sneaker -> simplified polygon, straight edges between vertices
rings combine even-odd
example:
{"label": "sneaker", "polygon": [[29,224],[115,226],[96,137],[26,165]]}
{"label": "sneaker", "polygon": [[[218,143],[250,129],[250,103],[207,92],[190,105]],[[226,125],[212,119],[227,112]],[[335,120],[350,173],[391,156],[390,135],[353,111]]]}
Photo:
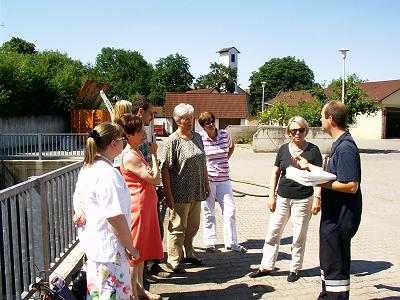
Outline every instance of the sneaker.
{"label": "sneaker", "polygon": [[264,277],[262,276],[267,276],[271,275],[271,272],[269,270],[263,271],[262,271],[259,269],[257,269],[257,270],[250,273],[249,276],[249,277],[253,278]]}
{"label": "sneaker", "polygon": [[215,253],[216,251],[216,250],[215,246],[207,246],[205,251],[209,253]]}
{"label": "sneaker", "polygon": [[158,279],[154,276],[148,273],[146,273],[145,272],[144,277],[143,279],[145,283],[150,284],[154,284],[158,282]]}
{"label": "sneaker", "polygon": [[232,245],[231,247],[227,247],[227,250],[235,251],[237,252],[246,253],[247,251],[248,250],[244,247],[238,244],[236,245]]}
{"label": "sneaker", "polygon": [[182,267],[180,265],[174,266],[173,267],[170,263],[166,263],[166,266],[170,269],[175,273],[186,273],[186,270]]}
{"label": "sneaker", "polygon": [[185,263],[189,263],[193,265],[200,266],[204,265],[203,264],[201,260],[194,256],[190,257],[186,257],[182,258],[182,262]]}
{"label": "sneaker", "polygon": [[300,280],[300,278],[299,274],[293,273],[295,272],[290,272],[287,278],[287,281],[290,282],[294,282],[298,280],[299,278]]}
{"label": "sneaker", "polygon": [[163,269],[159,264],[153,264],[153,265],[149,270],[148,272],[153,275],[158,277],[165,278],[170,278],[171,276],[171,274]]}

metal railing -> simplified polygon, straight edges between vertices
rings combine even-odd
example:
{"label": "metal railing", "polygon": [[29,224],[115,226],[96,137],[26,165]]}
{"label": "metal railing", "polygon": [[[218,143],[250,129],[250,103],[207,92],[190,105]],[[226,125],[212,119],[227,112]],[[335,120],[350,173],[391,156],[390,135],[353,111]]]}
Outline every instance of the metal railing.
{"label": "metal railing", "polygon": [[83,156],[86,141],[88,134],[86,133],[35,133],[37,134],[29,133],[15,133],[11,134],[0,134],[0,158],[37,158],[40,160],[44,158],[60,157]]}
{"label": "metal railing", "polygon": [[55,269],[78,242],[72,219],[73,213],[73,193],[82,162],[78,162],[34,178],[6,189],[0,191],[0,222],[2,229],[0,241],[0,299],[27,299],[34,293],[29,290],[29,285],[36,281],[37,277],[48,280],[47,276]]}

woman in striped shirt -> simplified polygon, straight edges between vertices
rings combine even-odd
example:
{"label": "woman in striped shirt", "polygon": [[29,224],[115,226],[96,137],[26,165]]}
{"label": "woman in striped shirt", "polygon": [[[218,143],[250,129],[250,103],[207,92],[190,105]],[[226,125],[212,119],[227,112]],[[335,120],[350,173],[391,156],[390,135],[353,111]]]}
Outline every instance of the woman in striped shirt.
{"label": "woman in striped shirt", "polygon": [[204,130],[201,134],[206,156],[208,177],[210,188],[210,194],[202,204],[203,224],[203,239],[207,252],[215,252],[215,244],[217,239],[216,232],[215,203],[217,200],[221,208],[224,220],[224,241],[226,249],[246,253],[247,249],[237,243],[237,237],[236,226],[235,205],[233,195],[232,186],[229,174],[229,165],[228,161],[234,150],[234,145],[230,136],[226,131],[215,127],[215,117],[212,112],[202,112],[199,117],[199,123]]}

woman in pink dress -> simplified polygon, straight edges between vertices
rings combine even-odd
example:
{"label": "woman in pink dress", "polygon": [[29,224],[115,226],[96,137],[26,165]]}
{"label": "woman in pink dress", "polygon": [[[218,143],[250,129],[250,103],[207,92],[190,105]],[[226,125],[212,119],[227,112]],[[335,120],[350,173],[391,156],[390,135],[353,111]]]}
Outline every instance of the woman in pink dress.
{"label": "woman in pink dress", "polygon": [[129,147],[126,148],[122,154],[120,170],[128,186],[131,196],[131,230],[134,247],[139,250],[140,256],[138,260],[131,261],[132,272],[132,289],[138,288],[133,293],[133,298],[138,297],[146,299],[160,299],[160,295],[152,294],[144,289],[143,280],[143,275],[144,261],[152,259],[159,259],[163,258],[163,249],[158,221],[157,204],[157,195],[154,187],[160,183],[160,173],[156,154],[157,150],[157,143],[149,143],[149,151],[152,156],[152,168],[146,161],[138,147],[145,142],[146,135],[141,118],[130,114],[125,114],[117,120],[117,123],[123,127]]}

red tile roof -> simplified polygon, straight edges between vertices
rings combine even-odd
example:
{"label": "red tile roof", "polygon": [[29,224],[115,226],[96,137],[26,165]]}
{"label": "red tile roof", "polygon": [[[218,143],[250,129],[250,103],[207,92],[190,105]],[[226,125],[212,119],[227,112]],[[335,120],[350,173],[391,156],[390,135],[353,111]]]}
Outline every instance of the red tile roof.
{"label": "red tile roof", "polygon": [[293,106],[297,104],[297,102],[303,99],[307,102],[311,102],[314,101],[314,97],[311,95],[309,91],[305,90],[301,90],[297,91],[293,91],[285,92],[281,91],[272,99],[268,101],[268,103],[273,104],[279,100],[283,101],[290,106]]}
{"label": "red tile roof", "polygon": [[206,111],[213,112],[216,118],[240,118],[246,119],[250,116],[246,94],[222,93],[199,94],[193,93],[166,93],[165,104],[165,116],[168,118],[172,118],[174,107],[181,103],[186,103],[191,105],[195,108],[194,115],[197,119],[201,112]]}
{"label": "red tile roof", "polygon": [[218,91],[214,88],[205,88],[203,89],[196,89],[187,91],[186,93],[194,93],[203,94],[218,93]]}
{"label": "red tile roof", "polygon": [[379,102],[381,101],[395,92],[399,90],[400,90],[400,80],[390,80],[386,81],[382,81],[372,82],[361,83],[359,86],[367,93],[368,97],[369,98],[373,98],[377,100]]}

